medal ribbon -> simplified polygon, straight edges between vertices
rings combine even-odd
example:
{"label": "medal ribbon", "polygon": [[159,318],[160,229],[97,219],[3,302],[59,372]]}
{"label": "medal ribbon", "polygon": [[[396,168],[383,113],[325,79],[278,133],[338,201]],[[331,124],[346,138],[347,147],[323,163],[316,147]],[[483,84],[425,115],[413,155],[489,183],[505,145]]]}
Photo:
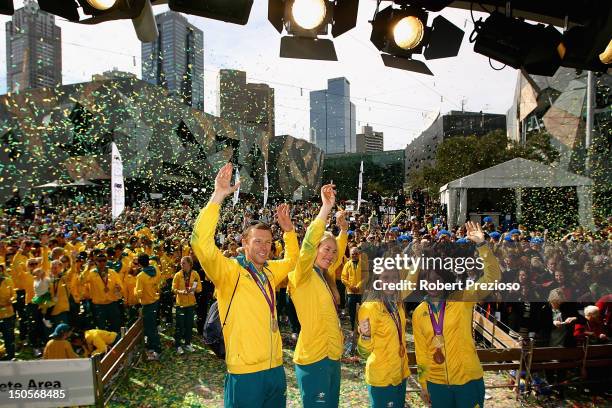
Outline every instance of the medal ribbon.
{"label": "medal ribbon", "polygon": [[183,274],[185,286],[185,290],[188,290],[190,286],[191,274],[191,270],[188,274]]}
{"label": "medal ribbon", "polygon": [[443,327],[445,311],[446,303],[445,301],[442,301],[439,311],[439,316],[437,322],[435,315],[433,311],[433,305],[428,301],[428,307],[429,315],[434,332],[434,336],[443,336]]}
{"label": "medal ribbon", "polygon": [[399,346],[401,351],[403,345],[403,339],[401,325],[401,319],[399,311],[396,304],[389,302],[385,300],[383,302],[387,310],[391,316],[395,326],[398,334]]}
{"label": "medal ribbon", "polygon": [[[249,262],[246,267],[247,271],[250,273],[263,295],[270,309],[270,312],[272,319],[275,319],[275,301],[274,292],[269,280],[265,274],[265,273],[257,271]],[[264,279],[267,284],[268,288],[270,292],[270,297],[264,286]]]}

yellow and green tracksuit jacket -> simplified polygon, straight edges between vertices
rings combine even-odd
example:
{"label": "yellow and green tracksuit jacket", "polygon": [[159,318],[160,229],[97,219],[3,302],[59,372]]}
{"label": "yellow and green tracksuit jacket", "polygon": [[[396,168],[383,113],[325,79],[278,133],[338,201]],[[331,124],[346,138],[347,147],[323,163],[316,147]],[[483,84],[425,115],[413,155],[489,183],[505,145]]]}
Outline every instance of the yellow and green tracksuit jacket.
{"label": "yellow and green tracksuit jacket", "polygon": [[[438,364],[432,360],[436,349],[432,343],[434,335],[433,329],[429,315],[427,302],[423,302],[414,310],[412,321],[420,385],[425,389],[427,381],[437,384],[462,385],[470,381],[482,378],[483,372],[476,350],[475,342],[472,336],[472,324],[473,308],[477,299],[481,299],[488,295],[488,291],[470,290],[464,290],[451,294],[446,304],[443,330],[444,342],[444,347],[442,351],[445,357],[444,363]],[[493,282],[500,279],[501,273],[498,262],[489,247],[485,245],[479,248],[478,252],[484,263],[484,274],[477,283]],[[436,311],[436,319],[440,318]]]}
{"label": "yellow and green tracksuit jacket", "polygon": [[13,283],[12,279],[8,277],[2,276],[0,284],[0,319],[8,318],[13,316],[14,312],[12,304],[16,297],[16,290]]}
{"label": "yellow and green tracksuit jacket", "polygon": [[[401,324],[401,338],[399,337],[395,322],[382,301],[365,301],[359,309],[358,318],[359,322],[369,319],[371,331],[368,341],[360,336],[358,342],[358,348],[361,355],[367,357],[365,373],[366,384],[377,387],[397,386],[410,375],[409,369],[407,348],[405,339],[406,323],[406,315],[401,302],[398,306]],[[403,358],[399,356],[400,350],[400,340],[403,344],[405,352]]]}
{"label": "yellow and green tracksuit jacket", "polygon": [[[224,257],[215,244],[214,236],[219,217],[220,205],[210,202],[201,211],[195,223],[191,241],[191,245],[207,276],[215,285],[221,323],[225,318],[234,287],[238,283],[223,333],[226,349],[226,362],[229,373],[236,374],[251,373],[281,366],[283,362],[282,345],[280,331],[273,332],[271,327],[272,321],[276,316],[271,316],[269,306],[258,286],[249,273],[237,260]],[[273,295],[276,287],[295,266],[298,256],[298,245],[295,230],[284,234],[283,238],[286,245],[285,254],[283,260],[269,261],[263,270],[273,289]]]}
{"label": "yellow and green tracksuit jacket", "polygon": [[[318,245],[325,230],[325,221],[316,218],[309,226],[306,233],[295,270],[289,273],[288,291],[295,306],[301,327],[294,355],[294,363],[301,365],[305,365],[317,362],[327,357],[332,360],[340,360],[343,350],[343,337],[333,297],[328,286],[330,281],[335,283],[335,275],[325,281],[314,268]],[[336,240],[338,249],[336,261],[328,270],[331,276],[341,261],[347,242],[347,233],[342,231]]]}
{"label": "yellow and green tracksuit jacket", "polygon": [[177,292],[188,289],[183,275],[184,275],[182,270],[174,275],[172,283],[172,289],[176,296],[176,307],[183,307],[194,306],[196,303],[195,293],[200,293],[202,289],[202,285],[199,276],[197,272],[192,270],[190,273],[189,284],[190,289],[195,282],[196,284],[195,291],[188,294],[181,294]]}
{"label": "yellow and green tracksuit jacket", "polygon": [[[341,278],[343,284],[345,285],[347,294],[363,294],[363,287],[366,282],[366,271],[362,268],[365,264],[367,267],[367,262],[364,262],[365,254],[361,254],[356,265],[352,258],[349,257],[343,267]],[[355,287],[357,290],[350,289]]]}

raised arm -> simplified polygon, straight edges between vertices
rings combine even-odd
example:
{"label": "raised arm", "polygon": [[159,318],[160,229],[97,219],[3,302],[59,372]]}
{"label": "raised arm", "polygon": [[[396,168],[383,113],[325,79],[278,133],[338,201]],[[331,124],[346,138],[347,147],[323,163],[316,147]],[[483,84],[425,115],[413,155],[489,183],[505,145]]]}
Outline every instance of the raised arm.
{"label": "raised arm", "polygon": [[218,287],[223,287],[228,279],[235,280],[235,275],[228,276],[228,271],[237,271],[234,267],[234,262],[229,259],[224,257],[216,245],[214,238],[219,217],[220,207],[224,199],[238,188],[239,184],[231,185],[232,167],[231,163],[228,163],[220,169],[215,180],[215,190],[209,202],[201,211],[195,222],[191,238],[191,246],[206,274],[213,283]]}
{"label": "raised arm", "polygon": [[293,284],[297,286],[308,279],[313,269],[317,254],[317,247],[324,233],[327,219],[335,202],[335,192],[332,184],[322,186],[321,191],[322,205],[318,215],[311,223],[308,228],[304,238],[293,278]]}
{"label": "raised arm", "polygon": [[275,278],[275,284],[277,285],[285,279],[290,271],[294,269],[298,259],[299,251],[299,247],[296,234],[291,219],[289,205],[282,203],[277,208],[277,219],[280,226],[284,233],[283,238],[285,245],[284,259],[268,262],[269,267]]}

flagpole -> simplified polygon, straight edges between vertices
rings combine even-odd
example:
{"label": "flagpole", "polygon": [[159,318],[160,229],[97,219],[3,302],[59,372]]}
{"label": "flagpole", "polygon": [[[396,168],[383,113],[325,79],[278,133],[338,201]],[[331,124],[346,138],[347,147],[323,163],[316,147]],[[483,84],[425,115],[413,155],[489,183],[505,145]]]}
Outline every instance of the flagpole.
{"label": "flagpole", "polygon": [[[240,185],[236,191],[235,191],[233,195],[232,206],[233,208],[238,203],[239,199]],[[234,185],[238,184],[240,180],[240,172],[238,168],[236,168],[236,172],[235,176]]]}
{"label": "flagpole", "polygon": [[265,208],[267,203],[269,186],[268,182],[267,165],[267,161],[264,161],[264,166],[265,170],[264,177],[264,182],[263,201],[263,207]]}
{"label": "flagpole", "polygon": [[362,198],[362,193],[363,173],[363,162],[362,160],[360,166],[359,181],[358,188],[357,207],[357,212],[359,212]]}
{"label": "flagpole", "polygon": [[123,174],[123,166],[121,156],[116,144],[112,141],[111,150],[111,198],[112,218],[113,220],[120,216],[125,207],[125,192]]}

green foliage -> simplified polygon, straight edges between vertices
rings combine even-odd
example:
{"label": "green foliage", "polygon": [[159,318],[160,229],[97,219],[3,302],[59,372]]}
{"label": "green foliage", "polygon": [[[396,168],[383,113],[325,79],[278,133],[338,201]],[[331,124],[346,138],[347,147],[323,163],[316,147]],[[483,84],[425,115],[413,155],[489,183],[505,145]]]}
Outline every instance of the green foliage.
{"label": "green foliage", "polygon": [[481,137],[471,136],[450,138],[443,141],[438,148],[435,167],[427,166],[412,175],[409,181],[412,187],[424,189],[431,192],[436,193],[443,184],[515,158],[520,157],[549,164],[555,161],[559,155],[555,148],[550,144],[550,135],[544,132],[530,135],[525,146],[521,146],[517,143],[509,141],[505,133],[501,131],[495,131]]}

